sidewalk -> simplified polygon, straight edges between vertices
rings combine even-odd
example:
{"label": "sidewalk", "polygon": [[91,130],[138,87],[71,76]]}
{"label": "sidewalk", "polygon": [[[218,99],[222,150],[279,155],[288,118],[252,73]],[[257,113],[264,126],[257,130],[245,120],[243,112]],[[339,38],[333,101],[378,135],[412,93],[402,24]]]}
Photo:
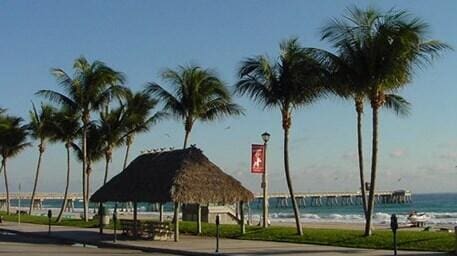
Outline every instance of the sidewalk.
{"label": "sidewalk", "polygon": [[[99,235],[97,228],[81,228],[73,227],[53,226],[50,237],[67,242],[99,246],[97,247],[141,250],[147,252],[158,252],[182,255],[214,255],[216,243],[215,238],[180,235],[180,242],[172,242],[141,240],[134,241],[118,240],[115,244],[113,241],[113,230],[105,230],[105,235]],[[225,239],[221,239],[220,244],[219,255],[308,255],[323,255],[327,256],[340,255],[368,255],[372,256],[393,255],[393,251],[368,249],[359,249],[327,246],[274,242]],[[13,233],[19,233],[30,236],[48,236],[48,226],[44,225],[28,224],[20,224],[7,222],[0,224],[0,231],[5,231]],[[444,253],[402,251],[398,255],[449,255]]]}

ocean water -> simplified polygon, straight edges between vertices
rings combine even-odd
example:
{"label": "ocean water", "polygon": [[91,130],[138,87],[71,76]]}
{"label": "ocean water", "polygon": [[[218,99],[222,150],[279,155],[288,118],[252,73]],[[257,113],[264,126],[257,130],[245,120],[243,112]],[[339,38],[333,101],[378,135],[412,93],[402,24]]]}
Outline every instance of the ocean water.
{"label": "ocean water", "polygon": [[[446,194],[413,194],[412,198],[412,202],[403,204],[376,204],[373,218],[374,223],[381,224],[390,223],[390,218],[391,214],[396,214],[400,223],[407,223],[407,217],[410,212],[415,211],[419,213],[425,213],[431,217],[429,223],[434,224],[457,224],[457,193],[448,193]],[[363,214],[361,205],[349,205],[343,206],[340,205],[336,206],[314,206],[300,207],[300,213],[302,222],[333,222],[356,223],[364,223]],[[269,206],[270,220],[273,222],[294,222],[290,200],[288,203],[289,207],[279,207],[275,199],[269,199]],[[259,221],[262,211],[259,204],[254,202],[250,204],[250,211],[246,210],[246,214],[250,213],[254,222]],[[139,213],[147,213],[157,211],[153,204],[141,203],[139,206]],[[61,200],[46,200],[43,204],[43,208],[59,208],[61,204]],[[75,202],[75,212],[82,212],[82,202]],[[163,210],[172,212],[172,204],[166,204]],[[29,206],[28,200],[22,200],[20,205],[24,208]],[[112,211],[114,207],[114,203],[108,203],[104,205]],[[12,200],[11,205],[15,208],[18,204],[17,200]],[[97,204],[91,204],[91,212],[97,208]],[[119,208],[123,207],[120,203]]]}

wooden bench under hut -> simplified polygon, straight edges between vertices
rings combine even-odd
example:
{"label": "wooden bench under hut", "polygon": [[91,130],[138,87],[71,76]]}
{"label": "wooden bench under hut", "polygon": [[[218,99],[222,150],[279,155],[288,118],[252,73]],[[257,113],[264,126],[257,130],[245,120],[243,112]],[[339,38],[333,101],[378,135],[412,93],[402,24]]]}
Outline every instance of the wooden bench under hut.
{"label": "wooden bench under hut", "polygon": [[[95,202],[133,202],[134,211],[133,222],[138,223],[137,212],[137,206],[138,202],[160,203],[160,215],[159,222],[163,222],[163,203],[174,202],[174,215],[179,216],[180,204],[198,205],[197,233],[201,233],[201,205],[216,204],[239,204],[241,233],[244,233],[245,227],[243,204],[252,200],[254,196],[252,192],[247,189],[237,180],[224,172],[204,155],[200,149],[193,147],[185,149],[143,154],[139,156],[129,164],[127,168],[113,178],[91,196],[90,201]],[[179,218],[174,218],[173,228],[175,241],[179,241]],[[148,228],[141,224],[132,224],[133,236],[138,237],[138,232]],[[150,230],[145,233],[149,233],[154,232]]]}
{"label": "wooden bench under hut", "polygon": [[137,221],[125,219],[120,219],[120,223],[122,231],[122,234],[128,237],[135,237],[135,232],[138,238],[156,240],[174,240],[174,234],[171,225],[172,224],[168,222],[150,221]]}

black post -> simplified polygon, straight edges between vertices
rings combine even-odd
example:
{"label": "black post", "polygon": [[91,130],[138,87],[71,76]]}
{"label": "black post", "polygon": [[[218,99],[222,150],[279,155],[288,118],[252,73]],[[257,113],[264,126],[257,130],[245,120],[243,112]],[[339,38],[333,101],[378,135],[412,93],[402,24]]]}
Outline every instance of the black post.
{"label": "black post", "polygon": [[113,242],[116,243],[117,239],[117,203],[115,203],[113,214],[113,218],[114,234]]}
{"label": "black post", "polygon": [[47,213],[48,219],[48,235],[52,234],[51,233],[51,225],[52,211],[50,210],[48,210],[48,215]]}
{"label": "black post", "polygon": [[104,217],[103,215],[105,214],[103,209],[103,205],[101,202],[99,205],[98,215],[99,213],[99,233],[102,234],[103,234],[103,227],[104,229],[103,222],[103,217]]}
{"label": "black post", "polygon": [[220,229],[220,217],[218,214],[216,217],[216,251],[214,252],[218,253],[219,251],[219,245]]}
{"label": "black post", "polygon": [[392,214],[391,217],[391,228],[393,233],[393,237],[394,255],[396,256],[397,254],[397,243],[396,232],[398,228],[398,222],[397,218],[395,214]]}

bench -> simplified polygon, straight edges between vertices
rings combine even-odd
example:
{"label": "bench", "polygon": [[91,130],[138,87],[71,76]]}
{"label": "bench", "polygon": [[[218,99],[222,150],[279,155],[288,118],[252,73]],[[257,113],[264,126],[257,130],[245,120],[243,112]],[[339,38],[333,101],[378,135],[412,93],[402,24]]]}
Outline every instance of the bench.
{"label": "bench", "polygon": [[[172,231],[170,223],[163,222],[149,221],[137,221],[136,226],[137,233],[139,238],[155,240],[174,240],[174,232]],[[123,234],[129,237],[134,237],[135,223],[133,220],[120,219],[120,222]]]}

